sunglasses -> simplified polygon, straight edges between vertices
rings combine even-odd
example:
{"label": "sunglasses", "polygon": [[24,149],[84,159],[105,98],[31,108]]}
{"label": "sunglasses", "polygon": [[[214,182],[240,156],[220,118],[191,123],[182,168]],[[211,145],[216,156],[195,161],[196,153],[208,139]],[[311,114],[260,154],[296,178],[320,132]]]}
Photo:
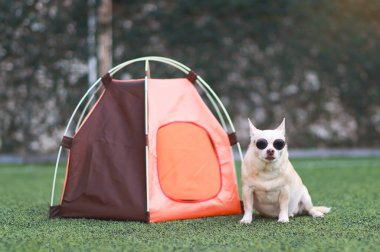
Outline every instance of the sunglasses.
{"label": "sunglasses", "polygon": [[[273,143],[274,148],[277,150],[282,150],[285,146],[285,141],[281,139],[276,139]],[[256,147],[261,150],[264,150],[268,145],[268,141],[264,139],[258,139],[256,142]]]}

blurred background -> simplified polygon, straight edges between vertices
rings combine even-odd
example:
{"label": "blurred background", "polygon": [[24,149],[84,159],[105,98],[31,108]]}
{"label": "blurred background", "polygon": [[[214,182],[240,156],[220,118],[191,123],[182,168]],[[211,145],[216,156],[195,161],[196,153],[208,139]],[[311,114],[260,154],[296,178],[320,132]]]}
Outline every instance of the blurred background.
{"label": "blurred background", "polygon": [[[335,1],[289,0],[285,1],[245,0],[172,1],[166,0],[149,1],[93,0],[32,0],[16,1],[0,0],[0,155],[38,156],[55,154],[70,116],[79,100],[93,82],[108,71],[111,67],[133,58],[152,55],[172,58],[190,67],[207,81],[222,99],[234,122],[244,150],[248,141],[248,116],[258,128],[275,128],[285,116],[290,148],[312,149],[333,148],[356,149],[360,148],[375,149],[380,147],[380,1],[368,0],[345,0]],[[144,77],[144,71],[142,66],[139,70],[125,70],[122,77]],[[152,77],[171,76],[171,70],[157,67],[152,72]]]}

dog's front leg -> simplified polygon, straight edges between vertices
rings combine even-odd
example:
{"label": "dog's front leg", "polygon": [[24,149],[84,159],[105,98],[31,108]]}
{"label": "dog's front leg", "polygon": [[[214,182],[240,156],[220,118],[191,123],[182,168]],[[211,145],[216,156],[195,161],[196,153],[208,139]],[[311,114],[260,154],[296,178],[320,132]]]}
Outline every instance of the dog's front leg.
{"label": "dog's front leg", "polygon": [[278,222],[285,223],[289,222],[288,208],[289,204],[290,191],[289,187],[286,186],[281,189],[279,197],[279,202],[280,210],[279,215]]}
{"label": "dog's front leg", "polygon": [[253,206],[253,188],[247,185],[243,185],[242,190],[242,195],[244,207],[244,215],[240,222],[240,223],[245,224],[249,224],[252,222]]}

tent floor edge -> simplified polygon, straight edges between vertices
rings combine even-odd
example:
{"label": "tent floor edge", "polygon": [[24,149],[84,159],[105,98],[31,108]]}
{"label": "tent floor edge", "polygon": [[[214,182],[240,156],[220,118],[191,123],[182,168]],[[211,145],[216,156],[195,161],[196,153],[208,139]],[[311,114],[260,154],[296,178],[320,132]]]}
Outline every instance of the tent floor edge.
{"label": "tent floor edge", "polygon": [[69,218],[74,219],[82,218],[89,219],[103,220],[118,221],[135,221],[149,224],[150,222],[151,224],[150,212],[146,212],[144,218],[139,219],[127,218],[104,218],[98,217],[74,216],[66,216],[63,214],[62,213],[62,209],[61,205],[57,205],[53,206],[50,206],[49,208],[48,215],[49,219]]}
{"label": "tent floor edge", "polygon": [[49,209],[49,219],[53,219],[61,217],[61,207],[59,206],[50,206]]}

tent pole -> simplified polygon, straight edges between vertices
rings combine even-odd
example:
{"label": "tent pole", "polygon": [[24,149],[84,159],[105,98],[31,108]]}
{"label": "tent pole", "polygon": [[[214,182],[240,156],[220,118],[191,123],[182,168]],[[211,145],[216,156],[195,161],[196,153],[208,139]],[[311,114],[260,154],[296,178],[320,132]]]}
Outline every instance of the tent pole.
{"label": "tent pole", "polygon": [[58,170],[59,160],[61,155],[62,147],[63,146],[60,146],[58,154],[58,157],[56,161],[54,173],[52,189],[51,198],[50,206],[53,206],[54,202],[55,187],[56,183],[56,179]]}
{"label": "tent pole", "polygon": [[146,166],[145,164],[146,170],[146,197],[147,207],[147,211],[148,213],[150,209],[149,206],[149,194],[150,196],[149,189],[149,153],[148,142],[149,144],[148,137],[149,130],[148,127],[148,78],[150,78],[150,71],[149,62],[147,59],[145,62],[145,74],[144,92],[145,98],[144,96],[145,104],[145,135],[146,139],[145,152],[145,156]]}
{"label": "tent pole", "polygon": [[81,125],[82,122],[86,114],[86,110],[87,111],[89,106],[95,104],[92,104],[93,99],[94,99],[96,94],[101,88],[101,86],[98,86],[94,92],[92,94],[85,106],[82,112],[75,128],[75,133],[78,130]]}
{"label": "tent pole", "polygon": [[205,87],[197,82],[199,86],[206,95],[209,100],[213,106],[223,127],[225,131],[228,131],[225,120],[224,119],[222,114],[221,113],[219,108],[210,94],[205,88]]}

